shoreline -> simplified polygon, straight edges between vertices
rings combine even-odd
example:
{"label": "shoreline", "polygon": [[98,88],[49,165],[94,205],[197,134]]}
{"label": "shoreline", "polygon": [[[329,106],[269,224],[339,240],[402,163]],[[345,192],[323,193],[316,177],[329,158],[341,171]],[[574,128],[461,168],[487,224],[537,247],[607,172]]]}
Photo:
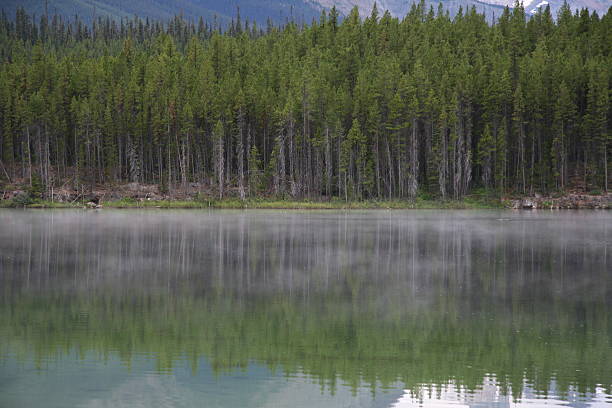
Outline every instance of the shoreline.
{"label": "shoreline", "polygon": [[238,199],[225,199],[223,200],[156,200],[144,201],[122,200],[97,203],[89,202],[84,204],[80,203],[53,202],[44,200],[40,200],[24,205],[15,204],[7,200],[0,201],[0,208],[51,209],[196,209],[263,209],[286,210],[333,210],[406,209],[499,209],[508,208],[500,201],[493,201],[487,202],[472,200],[450,200],[446,201],[420,200],[409,201],[405,200],[383,201],[323,201],[295,200],[249,199],[242,201]]}
{"label": "shoreline", "polygon": [[108,201],[91,201],[65,202],[35,199],[25,202],[10,200],[0,200],[0,208],[51,209],[208,209],[264,209],[287,210],[331,210],[406,209],[445,209],[449,210],[472,209],[529,209],[533,210],[542,209],[552,210],[559,209],[612,209],[612,194],[595,195],[577,194],[569,194],[559,197],[544,197],[540,196],[517,198],[498,198],[479,195],[467,196],[459,200],[435,200],[418,198],[414,200],[384,200],[344,201],[290,200],[267,198],[259,198],[242,200],[235,198],[218,199],[206,198],[186,200],[174,199],[163,199],[159,200],[126,198]]}
{"label": "shoreline", "polygon": [[404,209],[612,209],[612,193],[599,192],[590,194],[575,190],[560,191],[548,194],[535,193],[531,195],[514,192],[503,194],[478,188],[459,199],[444,199],[426,192],[420,192],[413,200],[403,199],[384,199],[344,200],[338,197],[292,198],[288,196],[276,196],[263,193],[240,199],[238,188],[230,189],[225,197],[219,198],[216,192],[208,186],[194,183],[162,192],[157,184],[148,184],[132,183],[109,185],[93,185],[87,190],[70,187],[62,187],[46,191],[40,186],[27,184],[24,179],[20,182],[5,186],[0,192],[0,208],[110,208],[127,209],[131,208],[184,209],[205,209],[209,208],[222,209],[331,210]]}

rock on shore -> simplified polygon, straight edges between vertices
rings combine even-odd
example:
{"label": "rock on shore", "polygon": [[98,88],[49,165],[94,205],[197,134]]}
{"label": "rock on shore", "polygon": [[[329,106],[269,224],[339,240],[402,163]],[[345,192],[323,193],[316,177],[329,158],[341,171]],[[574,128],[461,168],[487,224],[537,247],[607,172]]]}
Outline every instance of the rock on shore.
{"label": "rock on shore", "polygon": [[510,207],[514,209],[612,209],[612,193],[599,195],[579,194],[570,194],[559,197],[549,197],[537,195],[533,197],[525,197],[521,199],[509,200]]}

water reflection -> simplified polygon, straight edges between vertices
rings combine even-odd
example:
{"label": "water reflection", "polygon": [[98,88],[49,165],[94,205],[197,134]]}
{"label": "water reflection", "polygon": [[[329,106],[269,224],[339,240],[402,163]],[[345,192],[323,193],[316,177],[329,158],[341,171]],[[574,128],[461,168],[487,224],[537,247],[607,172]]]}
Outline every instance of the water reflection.
{"label": "water reflection", "polygon": [[426,385],[416,391],[408,390],[395,402],[390,407],[395,408],[422,407],[496,407],[500,408],[513,407],[521,405],[528,405],[534,408],[546,406],[597,407],[603,407],[607,403],[612,403],[612,399],[602,387],[597,387],[594,392],[579,393],[573,386],[567,393],[558,393],[554,381],[550,386],[545,396],[525,383],[520,395],[514,399],[502,391],[494,377],[485,377],[481,386],[475,390],[468,390],[463,387],[458,387],[453,383],[446,384]]}
{"label": "water reflection", "polygon": [[[407,406],[445,402],[493,406],[534,402],[596,405],[610,400],[612,377],[612,278],[609,271],[612,242],[612,216],[604,212],[537,213],[483,212],[338,212],[216,211],[212,212],[64,211],[7,211],[0,211],[0,395],[16,394],[17,385],[6,380],[17,372],[24,385],[32,382],[37,371],[61,376],[70,371],[94,380],[109,374],[101,368],[88,373],[83,362],[116,364],[133,379],[174,378],[186,369],[194,379],[210,371],[216,382],[246,372],[244,379],[229,382],[228,390],[240,390],[262,378],[280,380],[294,388],[309,380],[317,391],[333,406]],[[180,389],[220,397],[216,388],[184,380]],[[269,406],[271,402],[250,400],[251,406]],[[175,400],[167,406],[183,406]]]}

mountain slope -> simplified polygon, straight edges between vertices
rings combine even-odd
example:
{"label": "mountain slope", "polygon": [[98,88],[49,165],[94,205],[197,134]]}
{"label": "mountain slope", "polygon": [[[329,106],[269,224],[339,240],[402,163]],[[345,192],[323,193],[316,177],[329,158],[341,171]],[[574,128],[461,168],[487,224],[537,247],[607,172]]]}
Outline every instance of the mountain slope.
{"label": "mountain slope", "polygon": [[[50,14],[56,13],[69,17],[78,14],[85,22],[91,22],[94,17],[107,15],[116,18],[139,16],[166,20],[180,13],[188,20],[196,20],[201,16],[208,21],[218,20],[220,24],[226,24],[236,17],[238,8],[243,19],[257,22],[264,25],[269,18],[276,23],[283,23],[289,19],[299,22],[309,22],[320,15],[321,10],[336,7],[341,15],[346,15],[357,5],[361,16],[368,16],[376,2],[379,12],[387,10],[394,16],[403,17],[417,0],[229,0],[67,0],[48,0],[47,8]],[[440,2],[452,17],[461,9],[465,10],[474,6],[478,12],[485,14],[490,22],[500,15],[504,7],[514,5],[514,0],[424,0],[428,10],[431,5],[436,11]],[[45,11],[45,2],[41,0],[3,0],[0,7],[13,16],[18,7],[24,7],[26,11],[41,16]],[[605,13],[612,4],[612,0],[569,0],[572,9],[588,8],[601,14]],[[523,4],[528,14],[535,14],[540,7],[550,6],[552,12],[555,16],[565,0],[524,0]]]}
{"label": "mountain slope", "polygon": [[[347,15],[353,7],[357,6],[361,16],[366,16],[370,14],[375,2],[380,13],[388,10],[392,16],[400,18],[407,14],[413,5],[419,3],[419,0],[316,0],[322,8],[329,9],[334,6],[339,10],[341,14]],[[439,4],[443,5],[445,11],[448,11],[451,16],[455,16],[461,8],[464,12],[474,6],[479,13],[484,14],[488,21],[492,21],[502,13],[504,9],[505,5],[493,4],[480,0],[424,0],[426,11],[432,7],[437,12]]]}
{"label": "mountain slope", "polygon": [[[361,15],[369,15],[375,2],[379,10],[389,10],[392,15],[400,17],[406,14],[417,0],[316,0],[316,2],[325,8],[330,8],[334,6],[340,10],[343,14],[348,14],[353,7],[357,6]],[[425,0],[427,8],[432,5],[436,10],[439,3],[443,4],[445,9],[450,11],[451,16],[455,14],[460,6],[464,9],[475,6],[477,11],[484,13],[489,19],[499,15],[505,6],[513,7],[516,0]],[[588,8],[592,11],[597,11],[600,15],[606,12],[612,5],[612,0],[568,0],[571,10],[575,9]],[[539,7],[544,7],[548,4],[554,17],[565,1],[563,0],[523,0],[523,4],[528,14],[535,14]]]}
{"label": "mountain slope", "polygon": [[[201,16],[210,22],[216,18],[222,23],[226,23],[236,17],[238,8],[243,19],[265,24],[268,18],[277,23],[293,18],[294,20],[310,22],[312,18],[320,15],[321,6],[304,0],[156,0],[48,0],[47,9],[50,14],[55,13],[69,17],[78,14],[84,21],[89,22],[95,17],[108,15],[113,18],[131,17],[137,15],[142,18],[167,19],[181,13],[186,19],[196,21]],[[0,5],[8,14],[14,16],[17,8],[22,7],[29,13],[34,13],[39,16],[45,13],[45,2],[41,0],[3,0]]]}

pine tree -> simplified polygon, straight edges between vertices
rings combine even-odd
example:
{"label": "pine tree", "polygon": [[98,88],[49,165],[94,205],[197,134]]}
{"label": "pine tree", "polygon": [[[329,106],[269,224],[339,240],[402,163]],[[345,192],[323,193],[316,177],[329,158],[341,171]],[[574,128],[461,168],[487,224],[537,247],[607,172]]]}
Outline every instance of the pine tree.
{"label": "pine tree", "polygon": [[482,171],[482,180],[483,184],[487,189],[491,188],[493,179],[493,165],[495,157],[495,143],[488,122],[485,126],[483,133],[478,143],[478,164],[480,164]]}
{"label": "pine tree", "polygon": [[266,29],[236,21],[230,30],[222,31],[219,22],[200,20],[196,25],[178,17],[166,22],[100,19],[91,28],[78,19],[67,21],[56,16],[32,17],[20,9],[13,23],[0,17],[0,158],[2,178],[33,180],[40,176],[44,189],[69,180],[79,189],[99,183],[153,183],[169,193],[178,182],[188,190],[192,181],[208,184],[220,197],[275,194],[280,197],[365,199],[373,197],[413,199],[420,190],[444,199],[459,199],[481,184],[500,193],[572,188],[578,174],[587,190],[608,190],[610,143],[609,15],[595,16],[584,10],[575,14],[564,4],[555,22],[547,7],[527,20],[522,5],[505,9],[496,23],[489,24],[472,8],[451,19],[441,5],[437,14],[418,4],[402,20],[376,8],[362,21],[356,8],[343,20],[335,8],[310,25],[291,23],[276,27],[271,21]]}
{"label": "pine tree", "polygon": [[553,173],[557,188],[562,189],[566,187],[568,175],[567,160],[568,140],[571,140],[571,133],[574,127],[575,113],[576,109],[570,97],[569,91],[565,83],[561,83],[559,90],[559,94],[555,108],[554,127],[554,132],[551,155],[553,166]]}
{"label": "pine tree", "polygon": [[260,192],[262,184],[262,172],[261,168],[262,164],[257,146],[253,144],[249,152],[248,163],[249,168],[248,171],[249,193],[250,196],[257,196]]}
{"label": "pine tree", "polygon": [[213,150],[214,166],[215,177],[217,182],[219,198],[223,198],[224,194],[224,183],[225,179],[224,174],[225,166],[224,159],[225,155],[224,148],[224,130],[223,123],[218,119],[213,132],[213,142],[214,146]]}

